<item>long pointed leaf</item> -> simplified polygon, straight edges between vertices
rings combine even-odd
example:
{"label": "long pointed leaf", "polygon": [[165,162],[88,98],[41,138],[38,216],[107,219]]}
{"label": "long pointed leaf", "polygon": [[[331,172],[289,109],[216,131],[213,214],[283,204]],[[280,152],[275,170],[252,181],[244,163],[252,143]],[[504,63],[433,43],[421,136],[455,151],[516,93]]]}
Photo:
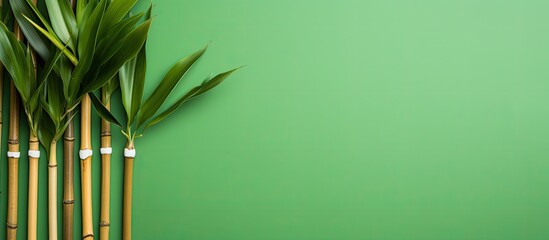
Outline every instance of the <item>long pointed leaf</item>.
{"label": "long pointed leaf", "polygon": [[116,23],[120,21],[130,10],[135,4],[136,4],[137,0],[116,0],[111,3],[106,10],[104,19],[105,23],[102,27],[102,29],[106,30],[108,29]]}
{"label": "long pointed leaf", "polygon": [[69,1],[60,0],[45,0],[48,11],[48,14],[50,18],[52,26],[55,32],[59,37],[63,43],[69,46],[73,51],[76,42],[77,32],[76,21],[74,13],[71,8]]}
{"label": "long pointed leaf", "polygon": [[155,114],[162,105],[173,90],[187,72],[196,61],[200,58],[207,48],[207,46],[202,49],[178,61],[167,73],[162,81],[159,85],[154,91],[152,95],[145,101],[138,115],[138,126],[140,126],[147,120]]}
{"label": "long pointed leaf", "polygon": [[201,95],[222,83],[223,81],[240,68],[237,68],[232,70],[219,74],[209,80],[205,81],[199,86],[192,89],[175,102],[174,104],[154,118],[146,125],[144,129],[148,128],[160,122],[180,108],[184,103]]}
{"label": "long pointed leaf", "polygon": [[24,101],[27,101],[30,97],[26,90],[29,84],[27,77],[28,77],[28,59],[22,44],[17,40],[15,35],[10,31],[7,28],[3,23],[0,23],[0,60],[3,64],[5,68],[11,76],[16,87],[22,94],[21,96]]}
{"label": "long pointed leaf", "polygon": [[20,28],[23,32],[32,46],[35,51],[44,59],[48,59],[50,54],[49,47],[48,49],[49,41],[45,37],[26,20],[23,16],[24,15],[28,16],[32,21],[36,22],[37,20],[32,10],[26,1],[18,0],[9,0],[10,4],[16,20],[18,23]]}
{"label": "long pointed leaf", "polygon": [[136,57],[136,61],[135,70],[134,80],[132,89],[130,117],[128,121],[128,125],[131,125],[135,118],[141,106],[142,98],[144,92],[144,88],[146,75],[146,66],[147,68],[146,61],[147,61],[146,54],[146,44],[144,44],[141,50]]}
{"label": "long pointed leaf", "polygon": [[59,49],[63,52],[72,63],[76,65],[78,64],[78,61],[74,55],[53,35],[41,27],[28,17],[27,16],[23,16],[26,20],[27,21],[41,33],[52,43]]}
{"label": "long pointed leaf", "polygon": [[98,73],[98,76],[92,81],[89,80],[83,83],[82,91],[80,91],[80,95],[96,90],[103,86],[106,82],[110,80],[127,61],[136,56],[139,51],[143,45],[147,37],[151,22],[152,21],[148,20],[143,23],[133,31],[129,33],[127,37],[126,37],[122,46],[104,66]]}
{"label": "long pointed leaf", "polygon": [[99,116],[104,119],[110,122],[119,126],[120,126],[120,123],[116,118],[101,102],[97,97],[95,94],[91,93],[89,95],[92,102]]}

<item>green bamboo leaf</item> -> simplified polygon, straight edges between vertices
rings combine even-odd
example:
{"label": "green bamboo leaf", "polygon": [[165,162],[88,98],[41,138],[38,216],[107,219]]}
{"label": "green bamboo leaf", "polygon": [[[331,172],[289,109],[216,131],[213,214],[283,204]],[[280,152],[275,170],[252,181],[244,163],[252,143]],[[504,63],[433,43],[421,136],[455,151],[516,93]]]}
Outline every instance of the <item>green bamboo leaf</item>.
{"label": "green bamboo leaf", "polygon": [[26,94],[27,92],[29,82],[28,81],[28,69],[29,69],[27,56],[25,52],[24,47],[17,39],[15,35],[10,31],[7,28],[3,23],[0,23],[0,60],[3,64],[5,68],[13,79],[14,84],[19,91],[23,93],[22,97],[25,102],[30,96]]}
{"label": "green bamboo leaf", "polygon": [[[80,96],[88,92],[95,91],[101,87],[114,76],[125,63],[132,58],[135,57],[143,45],[147,37],[150,26],[150,20],[143,23],[131,32],[126,37],[122,46],[104,66],[98,73],[97,78],[86,78],[87,81],[83,82],[83,86],[80,92]],[[92,81],[90,79],[96,79]]]}
{"label": "green bamboo leaf", "polygon": [[68,126],[70,123],[74,118],[77,115],[78,111],[79,110],[73,110],[73,114],[69,117],[64,119],[64,120],[61,126],[56,129],[56,134],[54,137],[54,139],[60,139]]}
{"label": "green bamboo leaf", "polygon": [[32,51],[30,47],[31,46],[27,47],[26,56],[26,64],[23,66],[26,67],[25,72],[25,80],[22,89],[18,89],[19,92],[22,99],[23,103],[28,103],[31,97],[33,91],[35,90],[36,86],[36,77],[34,67]]}
{"label": "green bamboo leaf", "polygon": [[103,104],[107,104],[109,102],[112,95],[118,88],[119,86],[119,79],[117,75],[115,75],[112,79],[105,84],[102,89],[102,102]]}
{"label": "green bamboo leaf", "polygon": [[232,70],[219,74],[212,78],[203,82],[201,85],[193,88],[185,94],[172,105],[167,109],[154,118],[145,126],[144,130],[160,122],[173,113],[182,106],[186,102],[199,96],[217,86],[230,76],[230,75],[236,71],[241,68],[237,68]]}
{"label": "green bamboo leaf", "polygon": [[152,7],[152,3],[151,3],[146,13],[145,14],[145,18],[146,20],[151,19]]}
{"label": "green bamboo leaf", "polygon": [[126,112],[126,116],[128,121],[128,125],[131,125],[134,120],[137,113],[140,107],[143,93],[146,71],[146,48],[145,43],[136,57],[130,60],[120,69],[119,74],[120,83],[122,96],[122,101],[124,108]]}
{"label": "green bamboo leaf", "polygon": [[118,76],[119,76],[119,83],[121,90],[121,96],[122,104],[126,112],[126,117],[129,123],[132,121],[131,115],[132,101],[132,95],[135,76],[135,71],[136,67],[137,57],[131,59],[127,62],[120,68]]}
{"label": "green bamboo leaf", "polygon": [[105,65],[109,59],[119,50],[128,34],[132,31],[139,20],[143,16],[143,12],[125,19],[113,26],[102,35],[98,41],[94,62],[96,62],[100,65]]}
{"label": "green bamboo leaf", "polygon": [[[70,62],[66,56],[62,55],[59,60],[58,65],[58,74],[62,81],[63,85],[63,93],[66,100],[69,101],[71,97],[70,95],[69,97],[69,89],[70,81],[72,77],[72,73],[74,68],[74,65]],[[70,101],[69,104],[71,104]]]}
{"label": "green bamboo leaf", "polygon": [[128,125],[131,125],[137,114],[141,106],[142,97],[143,97],[145,81],[146,77],[146,67],[147,69],[146,62],[147,61],[146,54],[146,43],[145,43],[136,57],[135,72],[131,100],[131,106],[130,117],[128,121]]}
{"label": "green bamboo leaf", "polygon": [[32,132],[36,135],[38,135],[38,130],[40,121],[41,121],[43,110],[42,108],[38,108],[32,112],[32,120],[33,121],[29,120],[29,127],[30,127]]}
{"label": "green bamboo leaf", "polygon": [[104,17],[104,24],[102,27],[103,31],[107,30],[115,24],[119,22],[123,17],[127,15],[131,8],[136,4],[137,0],[116,0],[111,3],[106,10]]}
{"label": "green bamboo leaf", "polygon": [[77,25],[80,25],[84,17],[84,13],[88,4],[88,1],[86,0],[78,0],[76,3],[76,17]]}
{"label": "green bamboo leaf", "polygon": [[[55,33],[55,32],[52,26],[51,25],[42,14],[38,8],[32,1],[33,0],[26,0],[27,4],[40,21],[44,26],[45,28],[50,34],[55,35],[58,41],[59,39]],[[30,17],[29,15],[25,15],[25,16]]]}
{"label": "green bamboo leaf", "polygon": [[[78,52],[80,58],[92,57],[95,50],[97,36],[98,30],[102,21],[106,6],[107,0],[101,0],[92,12],[89,17],[83,20],[79,33]],[[91,54],[91,56],[87,55]]]}
{"label": "green bamboo leaf", "polygon": [[98,30],[101,24],[107,1],[105,0],[101,0],[89,17],[84,20],[80,29],[78,47],[78,51],[80,59],[78,65],[76,65],[69,83],[68,90],[67,99],[70,104],[77,100],[79,91],[84,77],[88,72],[93,62],[94,54],[96,47],[96,41]]}
{"label": "green bamboo leaf", "polygon": [[119,121],[114,116],[101,102],[97,97],[95,94],[90,92],[89,95],[92,102],[99,116],[104,119],[110,122],[119,126],[121,126]]}
{"label": "green bamboo leaf", "polygon": [[52,121],[49,117],[43,117],[40,119],[40,123],[38,129],[38,138],[42,145],[45,146],[46,151],[49,156],[49,147],[54,138],[55,132],[56,127]]}
{"label": "green bamboo leaf", "polygon": [[[60,121],[61,122],[65,107],[65,101],[63,97],[62,91],[62,84],[60,80],[56,78],[50,78],[48,82],[46,87],[47,91],[47,100],[48,104],[49,114],[56,126],[59,126]],[[52,76],[54,75],[49,75]]]}
{"label": "green bamboo leaf", "polygon": [[34,112],[37,109],[38,105],[38,100],[41,93],[46,83],[46,79],[48,79],[50,74],[52,71],[57,62],[62,55],[62,51],[57,51],[56,55],[51,56],[53,57],[47,61],[37,80],[38,87],[37,87],[33,91],[33,93],[29,101],[30,110]]}
{"label": "green bamboo leaf", "polygon": [[27,21],[41,33],[52,43],[65,54],[65,55],[74,65],[78,65],[78,61],[74,55],[53,35],[41,27],[28,17],[27,16],[23,16],[23,18]]}
{"label": "green bamboo leaf", "polygon": [[154,115],[162,105],[173,90],[187,72],[196,61],[200,58],[207,48],[207,46],[202,49],[180,60],[175,64],[172,67],[165,76],[161,83],[159,85],[154,91],[152,95],[145,101],[138,115],[137,120],[138,118],[137,125],[139,128],[143,123]]}
{"label": "green bamboo leaf", "polygon": [[77,32],[76,21],[75,16],[68,1],[50,0],[45,0],[46,4],[53,29],[62,42],[67,45],[72,49],[76,49],[74,48],[76,41],[77,36]]}
{"label": "green bamboo leaf", "polygon": [[14,16],[19,25],[20,28],[35,51],[40,55],[42,59],[48,59],[50,55],[49,41],[22,16],[26,15],[34,22],[38,21],[35,16],[32,10],[26,1],[16,0],[9,0],[11,8],[14,14]]}

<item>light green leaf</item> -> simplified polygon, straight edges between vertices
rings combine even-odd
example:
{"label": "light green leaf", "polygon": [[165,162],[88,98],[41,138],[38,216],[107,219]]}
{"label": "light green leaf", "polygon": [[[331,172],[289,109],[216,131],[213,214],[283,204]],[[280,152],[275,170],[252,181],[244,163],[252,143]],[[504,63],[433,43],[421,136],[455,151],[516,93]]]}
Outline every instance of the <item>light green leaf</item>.
{"label": "light green leaf", "polygon": [[55,32],[60,39],[64,44],[69,46],[73,51],[76,42],[77,36],[77,32],[76,21],[73,10],[71,8],[69,1],[63,0],[45,0],[52,26]]}

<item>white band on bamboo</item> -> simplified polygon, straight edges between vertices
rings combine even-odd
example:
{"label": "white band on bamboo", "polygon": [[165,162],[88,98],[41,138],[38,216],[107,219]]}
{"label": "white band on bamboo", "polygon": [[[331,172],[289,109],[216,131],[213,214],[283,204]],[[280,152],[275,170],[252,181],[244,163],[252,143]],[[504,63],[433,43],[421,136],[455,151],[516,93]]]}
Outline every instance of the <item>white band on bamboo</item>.
{"label": "white band on bamboo", "polygon": [[29,150],[28,152],[28,156],[34,158],[39,158],[40,156],[40,151],[38,150]]}
{"label": "white band on bamboo", "polygon": [[20,158],[20,152],[12,152],[8,151],[7,153],[7,157],[10,158]]}
{"label": "white band on bamboo", "polygon": [[136,154],[136,150],[135,149],[131,149],[125,148],[124,151],[124,155],[125,157],[129,157],[134,158]]}
{"label": "white band on bamboo", "polygon": [[112,148],[108,147],[106,148],[100,148],[100,153],[103,155],[111,155],[112,153]]}
{"label": "white band on bamboo", "polygon": [[81,160],[87,159],[87,158],[92,156],[93,151],[90,149],[83,149],[79,151],[79,155]]}

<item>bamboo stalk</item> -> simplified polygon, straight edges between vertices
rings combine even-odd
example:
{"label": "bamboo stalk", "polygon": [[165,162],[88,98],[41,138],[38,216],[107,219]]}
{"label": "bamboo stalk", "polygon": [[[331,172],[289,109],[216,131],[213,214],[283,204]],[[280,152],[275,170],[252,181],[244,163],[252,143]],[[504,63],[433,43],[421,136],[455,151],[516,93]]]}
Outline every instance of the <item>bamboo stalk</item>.
{"label": "bamboo stalk", "polygon": [[73,240],[74,210],[74,142],[74,125],[72,119],[73,112],[70,112],[66,118],[71,119],[71,120],[65,131],[64,136],[64,140],[63,171],[64,175],[63,180],[63,240]]}
{"label": "bamboo stalk", "polygon": [[[91,165],[92,157],[90,156],[84,159],[81,159],[81,181],[82,203],[82,240],[90,239],[94,239],[93,230],[92,203],[91,169]],[[91,150],[91,101],[89,95],[87,94],[82,98],[81,105],[81,150]]]}
{"label": "bamboo stalk", "polygon": [[[4,68],[2,64],[0,62],[0,146],[2,146],[3,145],[2,140],[2,136],[3,122],[2,118],[3,106],[3,97],[4,73]],[[3,0],[0,0],[0,8],[4,7],[3,6]]]}
{"label": "bamboo stalk", "polygon": [[[132,195],[133,169],[134,157],[125,157],[124,172],[124,181],[123,204],[123,240],[131,240],[132,208]],[[128,142],[126,146],[127,149],[134,149],[134,145],[133,142]]]}
{"label": "bamboo stalk", "polygon": [[53,140],[50,146],[49,158],[48,171],[48,216],[49,236],[49,240],[56,240],[58,236],[57,229],[57,169],[56,150],[57,140]]}
{"label": "bamboo stalk", "polygon": [[[100,228],[100,240],[109,240],[110,220],[110,161],[111,157],[110,153],[106,153],[101,155],[102,162],[101,185],[101,201]],[[110,122],[102,118],[101,125],[101,148],[111,148],[111,129]],[[103,102],[106,102],[105,107],[110,111],[110,102],[103,93]]]}
{"label": "bamboo stalk", "polygon": [[[70,121],[65,131],[64,136],[63,147],[64,151],[63,160],[63,240],[72,240],[74,235],[74,204],[75,202],[74,195],[74,133],[73,112],[72,111],[68,113],[67,117]],[[70,2],[73,10],[75,6],[76,0],[71,0]]]}
{"label": "bamboo stalk", "polygon": [[[28,201],[28,232],[27,240],[37,240],[37,204],[38,182],[38,168],[39,158],[29,156],[29,178]],[[29,139],[29,150],[39,151],[39,142],[37,136],[31,132]]]}
{"label": "bamboo stalk", "polygon": [[[7,240],[15,240],[17,237],[17,232],[18,222],[17,218],[18,198],[18,161],[19,157],[8,157],[8,205],[7,220],[6,224],[7,228]],[[9,128],[8,151],[19,155],[19,108],[20,102],[19,95],[15,87],[13,82],[10,83],[10,105]],[[23,35],[15,21],[14,28],[14,32],[18,39],[23,39]]]}
{"label": "bamboo stalk", "polygon": [[[3,109],[3,94],[4,76],[4,68],[2,64],[0,64],[0,146],[4,145],[3,144],[2,139],[3,119],[2,121]],[[1,5],[2,0],[0,0],[0,7]]]}
{"label": "bamboo stalk", "polygon": [[[28,178],[29,182],[28,196],[28,200],[27,239],[30,240],[37,240],[37,207],[38,185],[38,173],[39,153],[38,157],[34,156],[31,156],[30,151],[34,151],[40,153],[39,144],[39,140],[37,136],[37,132],[34,132],[31,128],[29,139],[29,174]],[[32,59],[34,70],[35,77],[37,75],[37,69],[36,52],[32,50]],[[34,0],[35,5],[37,0]],[[33,129],[35,131],[38,129]]]}

